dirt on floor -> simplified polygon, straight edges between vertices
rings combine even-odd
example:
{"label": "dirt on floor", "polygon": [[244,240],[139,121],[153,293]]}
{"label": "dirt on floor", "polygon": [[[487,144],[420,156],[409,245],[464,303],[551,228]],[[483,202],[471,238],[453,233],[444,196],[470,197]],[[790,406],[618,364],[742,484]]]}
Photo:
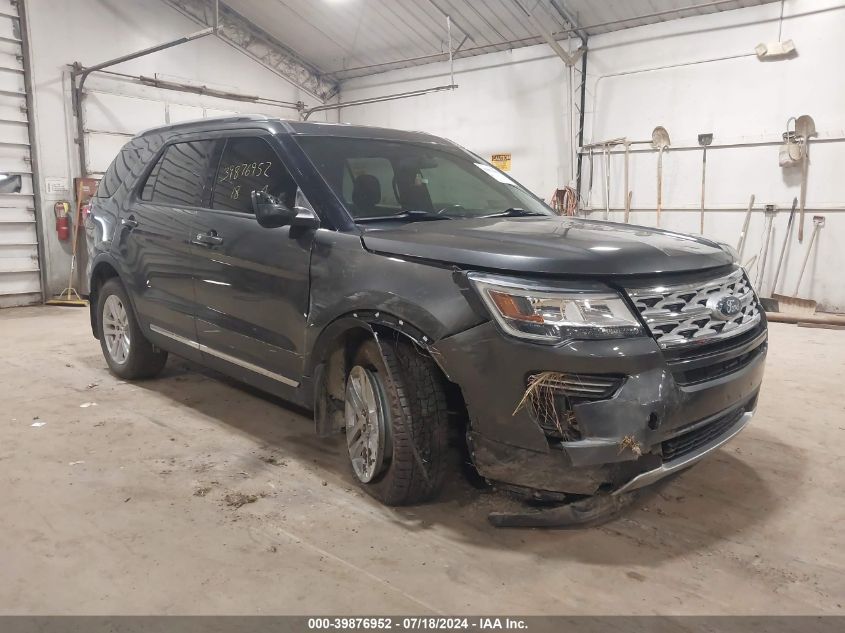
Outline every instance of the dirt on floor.
{"label": "dirt on floor", "polygon": [[400,509],[384,508],[357,488],[347,467],[341,438],[317,439],[308,414],[173,356],[159,379],[128,384],[108,373],[97,341],[91,337],[86,309],[39,307],[0,311],[0,614],[281,614],[285,613],[604,614],[845,614],[845,555],[842,542],[845,523],[845,332],[772,324],[767,373],[757,416],[739,437],[620,518],[601,527],[574,531],[496,530],[485,521],[487,513],[502,506],[500,495],[476,489],[456,475],[439,503]]}

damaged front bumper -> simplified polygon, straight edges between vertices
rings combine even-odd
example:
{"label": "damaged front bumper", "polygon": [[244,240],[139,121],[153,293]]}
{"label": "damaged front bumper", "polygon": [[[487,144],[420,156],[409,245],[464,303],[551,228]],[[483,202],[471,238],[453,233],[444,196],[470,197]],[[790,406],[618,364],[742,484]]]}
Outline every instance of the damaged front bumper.
{"label": "damaged front bumper", "polygon": [[736,420],[723,432],[705,443],[701,447],[673,460],[665,461],[659,466],[641,473],[613,491],[613,494],[618,495],[642,488],[691,466],[726,443],[739,433],[750,421],[754,412],[742,409],[736,414],[728,413]]}
{"label": "damaged front bumper", "polygon": [[[482,476],[539,498],[561,493],[576,494],[620,493],[634,491],[695,463],[742,431],[753,415],[763,374],[767,342],[765,326],[727,343],[673,355],[665,354],[651,337],[594,341],[576,341],[553,347],[527,343],[504,337],[490,322],[437,342],[435,356],[449,378],[461,387],[470,419],[469,444],[476,467]],[[589,377],[617,377],[619,384],[609,396],[574,402],[569,413],[576,437],[558,436],[539,423],[535,411],[520,405],[530,376],[549,371],[574,376],[589,383]]]}

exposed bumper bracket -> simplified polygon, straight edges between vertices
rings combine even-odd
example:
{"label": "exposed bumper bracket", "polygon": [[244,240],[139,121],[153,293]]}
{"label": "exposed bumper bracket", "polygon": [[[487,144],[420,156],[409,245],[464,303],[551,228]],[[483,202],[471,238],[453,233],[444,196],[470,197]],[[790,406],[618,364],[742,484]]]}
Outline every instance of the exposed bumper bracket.
{"label": "exposed bumper bracket", "polygon": [[622,495],[596,495],[561,505],[522,513],[505,513],[493,512],[488,515],[488,520],[494,527],[572,529],[601,524],[614,518],[639,498],[642,493],[638,489]]}

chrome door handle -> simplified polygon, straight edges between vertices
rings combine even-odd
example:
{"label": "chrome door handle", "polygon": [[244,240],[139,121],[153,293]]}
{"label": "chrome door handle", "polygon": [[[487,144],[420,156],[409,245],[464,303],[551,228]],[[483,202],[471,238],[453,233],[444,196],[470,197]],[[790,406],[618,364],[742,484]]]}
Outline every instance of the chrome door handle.
{"label": "chrome door handle", "polygon": [[139,223],[134,216],[135,215],[131,215],[127,217],[121,219],[121,224],[130,228],[138,227]]}
{"label": "chrome door handle", "polygon": [[197,233],[192,241],[194,244],[208,246],[219,245],[223,243],[223,238],[217,235],[215,231],[211,231],[205,234],[201,233]]}

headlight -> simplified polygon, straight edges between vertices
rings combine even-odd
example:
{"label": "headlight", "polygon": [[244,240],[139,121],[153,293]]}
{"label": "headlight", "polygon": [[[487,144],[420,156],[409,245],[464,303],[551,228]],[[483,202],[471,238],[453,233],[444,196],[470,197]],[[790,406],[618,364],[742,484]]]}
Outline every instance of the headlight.
{"label": "headlight", "polygon": [[619,295],[610,291],[601,292],[573,290],[559,290],[523,281],[471,273],[469,278],[498,324],[507,333],[516,337],[540,342],[555,343],[571,339],[602,339],[627,337],[641,335],[643,328]]}

